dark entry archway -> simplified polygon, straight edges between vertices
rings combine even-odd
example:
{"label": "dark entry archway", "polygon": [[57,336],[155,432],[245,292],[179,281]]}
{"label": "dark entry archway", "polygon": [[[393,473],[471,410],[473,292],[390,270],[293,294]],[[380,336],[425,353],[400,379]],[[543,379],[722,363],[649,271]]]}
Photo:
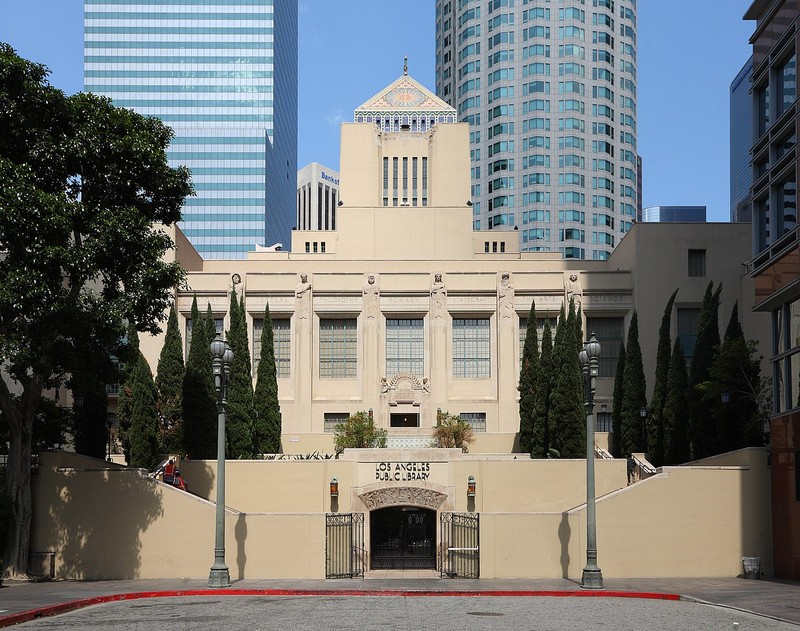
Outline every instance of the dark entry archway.
{"label": "dark entry archway", "polygon": [[371,569],[436,569],[436,538],[437,520],[435,511],[413,506],[401,506],[373,510],[370,515]]}

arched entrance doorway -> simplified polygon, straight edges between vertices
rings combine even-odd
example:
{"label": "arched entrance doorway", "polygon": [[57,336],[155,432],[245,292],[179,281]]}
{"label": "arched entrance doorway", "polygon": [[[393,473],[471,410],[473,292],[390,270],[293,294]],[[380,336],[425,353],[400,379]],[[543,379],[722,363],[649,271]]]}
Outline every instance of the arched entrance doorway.
{"label": "arched entrance doorway", "polygon": [[437,524],[436,511],[415,506],[394,506],[370,511],[371,569],[436,569],[436,532]]}

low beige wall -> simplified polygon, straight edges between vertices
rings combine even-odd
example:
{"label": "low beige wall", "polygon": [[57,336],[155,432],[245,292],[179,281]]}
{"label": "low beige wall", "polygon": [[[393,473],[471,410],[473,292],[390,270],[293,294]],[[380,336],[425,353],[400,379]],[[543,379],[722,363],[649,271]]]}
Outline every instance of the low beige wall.
{"label": "low beige wall", "polygon": [[[742,573],[741,556],[760,556],[764,575],[772,575],[766,450],[748,448],[702,466],[669,467],[649,479],[627,487],[624,461],[596,461],[598,560],[605,577],[731,577]],[[56,577],[79,579],[206,577],[213,561],[215,504],[143,476],[140,472],[67,453],[43,454],[39,473],[34,480],[34,514],[31,550],[41,552],[54,551]],[[579,578],[585,561],[585,461],[536,461],[464,456],[449,462],[456,511],[476,510],[480,515],[481,576],[485,578]],[[349,488],[357,484],[358,461],[328,460],[324,461],[229,462],[226,471],[227,505],[227,561],[233,578],[322,578],[325,564],[325,511],[350,511]],[[213,493],[215,467],[209,462],[193,461],[181,464],[191,488]],[[478,486],[474,506],[466,502],[466,478],[475,475]],[[333,505],[327,485],[334,474],[340,483],[340,499]]]}

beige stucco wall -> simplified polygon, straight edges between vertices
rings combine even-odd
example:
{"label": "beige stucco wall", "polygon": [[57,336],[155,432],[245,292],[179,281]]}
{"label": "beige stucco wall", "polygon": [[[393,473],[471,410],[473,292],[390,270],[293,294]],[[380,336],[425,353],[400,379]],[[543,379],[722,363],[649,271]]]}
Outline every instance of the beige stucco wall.
{"label": "beige stucco wall", "polygon": [[[338,460],[304,461],[228,462],[226,469],[226,558],[233,578],[323,578],[325,561],[325,512],[364,511],[359,494],[394,487],[432,489],[447,496],[440,509],[479,513],[481,577],[579,578],[585,561],[585,467],[583,461],[521,461],[511,457],[469,456],[454,450],[418,450],[410,453],[388,450],[354,450]],[[623,462],[597,460],[597,523],[599,562],[605,577],[735,576],[741,573],[741,556],[761,556],[764,574],[772,574],[766,450],[746,449],[704,466],[669,467],[651,478],[627,487]],[[59,451],[44,455],[34,486],[33,552],[55,552],[56,577],[80,579],[206,577],[213,559],[215,504],[144,476],[138,471]],[[375,482],[376,467],[382,462],[420,462],[427,462],[428,479],[409,482]],[[213,463],[193,461],[180,464],[191,489],[211,495],[215,492]],[[476,476],[477,492],[474,503],[466,499],[467,476]],[[331,476],[339,480],[340,498],[332,499],[328,493]],[[369,520],[366,516],[366,539],[369,546]]]}

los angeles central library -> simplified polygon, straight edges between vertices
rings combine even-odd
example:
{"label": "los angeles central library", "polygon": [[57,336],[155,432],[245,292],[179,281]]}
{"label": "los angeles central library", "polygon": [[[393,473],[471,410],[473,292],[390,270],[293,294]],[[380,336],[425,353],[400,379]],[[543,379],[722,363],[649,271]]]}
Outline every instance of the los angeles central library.
{"label": "los angeles central library", "polygon": [[[586,460],[534,459],[518,451],[519,403],[517,386],[527,320],[533,302],[539,318],[554,319],[569,298],[580,304],[584,331],[595,333],[602,346],[595,409],[598,561],[606,577],[735,576],[742,573],[742,556],[760,557],[764,574],[772,572],[767,455],[764,449],[748,449],[681,466],[655,469],[629,487],[625,460],[608,456],[615,364],[634,309],[638,314],[645,373],[652,388],[659,323],[669,296],[678,288],[672,319],[672,337],[680,336],[689,356],[704,291],[710,281],[723,284],[720,313],[724,320],[736,300],[747,337],[764,336],[770,327],[751,312],[753,290],[741,263],[750,259],[750,228],[740,224],[634,224],[607,260],[565,259],[561,252],[520,252],[518,230],[473,231],[471,202],[469,127],[456,121],[456,111],[405,74],[355,111],[355,122],[341,125],[340,196],[329,230],[293,231],[290,251],[262,247],[243,260],[203,260],[176,228],[174,255],[189,272],[187,286],[177,291],[176,302],[184,333],[189,329],[191,304],[195,295],[202,312],[209,303],[220,330],[226,330],[231,290],[244,297],[253,359],[258,362],[265,306],[272,312],[284,458],[226,463],[226,558],[233,578],[310,578],[360,576],[378,569],[417,569],[464,577],[580,577],[586,555]],[[59,453],[45,455],[34,485],[35,511],[31,548],[52,554],[54,575],[68,578],[205,577],[213,560],[216,462],[184,459],[179,465],[192,493],[181,492],[132,469]],[[361,410],[389,433],[387,449],[346,450],[337,458],[293,459],[310,453],[333,454],[334,426]],[[461,416],[471,424],[477,439],[468,451],[430,447],[438,410]],[[498,186],[517,185],[502,197],[533,192],[522,173],[498,162]],[[155,370],[163,338],[142,339],[141,348]],[[586,235],[603,218],[585,199]],[[515,218],[519,230],[533,230],[537,214],[525,212]]]}

